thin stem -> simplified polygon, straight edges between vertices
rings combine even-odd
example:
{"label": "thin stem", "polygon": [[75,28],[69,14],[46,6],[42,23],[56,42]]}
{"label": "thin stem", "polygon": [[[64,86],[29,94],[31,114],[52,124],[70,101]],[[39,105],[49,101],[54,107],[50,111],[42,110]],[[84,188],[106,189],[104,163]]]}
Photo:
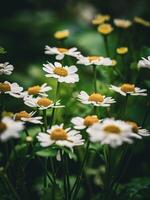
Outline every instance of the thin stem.
{"label": "thin stem", "polygon": [[96,94],[97,90],[97,84],[96,83],[97,79],[96,76],[97,78],[96,67],[97,66],[93,65],[93,69],[94,79],[93,84],[94,82],[94,91]]}
{"label": "thin stem", "polygon": [[65,158],[64,159],[65,155],[64,156],[62,151],[60,152],[61,156],[61,160],[63,164],[63,168],[64,172],[63,176],[64,188],[65,200],[69,200],[68,191],[67,182],[66,175],[66,171]]}
{"label": "thin stem", "polygon": [[46,110],[47,109],[43,110],[43,115],[44,127],[45,133],[47,130],[47,119]]}
{"label": "thin stem", "polygon": [[86,147],[84,156],[81,166],[80,172],[76,179],[76,180],[71,191],[71,195],[73,192],[72,198],[70,199],[74,200],[75,198],[75,196],[77,196],[79,191],[80,185],[81,180],[84,169],[88,156],[89,149],[90,143],[90,141],[88,141]]}

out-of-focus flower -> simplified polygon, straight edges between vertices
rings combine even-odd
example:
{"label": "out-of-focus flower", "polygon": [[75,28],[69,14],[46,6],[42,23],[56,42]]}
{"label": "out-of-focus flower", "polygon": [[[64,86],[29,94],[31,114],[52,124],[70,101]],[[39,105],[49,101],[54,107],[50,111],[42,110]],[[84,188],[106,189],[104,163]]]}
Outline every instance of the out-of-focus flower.
{"label": "out-of-focus flower", "polygon": [[23,92],[22,95],[24,97],[30,96],[31,95],[32,96],[37,95],[41,96],[45,96],[45,97],[49,95],[45,93],[49,91],[53,89],[49,86],[47,86],[47,83],[45,83],[40,86],[39,85],[33,86],[28,88],[27,91]]}
{"label": "out-of-focus flower", "polygon": [[5,74],[6,75],[10,75],[14,69],[13,65],[12,65],[7,62],[3,63],[0,63],[0,75]]}
{"label": "out-of-focus flower", "polygon": [[34,98],[31,96],[24,98],[24,101],[25,105],[30,106],[28,107],[38,108],[40,110],[44,110],[50,108],[60,108],[65,106],[60,105],[60,101],[57,101],[55,104],[51,99],[44,97],[38,97]]}
{"label": "out-of-focus flower", "polygon": [[135,16],[137,17],[134,17],[134,22],[138,24],[142,25],[146,27],[150,27],[150,21],[144,20],[143,18],[139,17]]}
{"label": "out-of-focus flower", "polygon": [[128,47],[119,47],[121,48],[117,48],[116,51],[118,54],[123,55],[127,53],[128,51]]}
{"label": "out-of-focus flower", "polygon": [[98,32],[104,35],[108,35],[109,34],[113,31],[113,26],[112,28],[111,24],[105,23],[98,26]]}
{"label": "out-of-focus flower", "polygon": [[61,30],[54,33],[54,37],[59,40],[65,39],[65,38],[69,37],[70,33],[69,30],[65,29],[67,30]]}
{"label": "out-of-focus flower", "polygon": [[146,68],[150,69],[150,57],[149,55],[147,59],[143,57],[141,58],[143,59],[138,62],[138,67],[141,68]]}
{"label": "out-of-focus flower", "polygon": [[33,141],[33,138],[31,136],[27,136],[26,138],[26,142],[30,142],[29,143]]}
{"label": "out-of-focus flower", "polygon": [[25,111],[20,111],[22,112],[15,113],[14,118],[16,121],[22,121],[31,123],[36,124],[44,124],[41,122],[42,118],[41,116],[33,117],[36,112],[33,112],[29,113]]}
{"label": "out-of-focus flower", "polygon": [[130,126],[131,124],[132,132],[138,134],[140,139],[141,138],[143,138],[140,136],[150,136],[150,134],[148,130],[144,129],[143,129],[140,127],[138,127],[137,123],[136,123],[132,121],[126,121],[126,124],[127,122]]}
{"label": "out-of-focus flower", "polygon": [[63,124],[59,125],[55,125],[50,128],[52,129],[49,129],[46,131],[47,133],[42,132],[38,134],[37,138],[40,143],[41,146],[43,147],[47,147],[52,145],[53,144],[57,144],[55,145],[67,147],[72,149],[73,147],[83,145],[84,143],[84,139],[83,141],[81,134],[80,136],[79,131],[73,130],[71,130],[71,128],[64,129],[63,126]]}
{"label": "out-of-focus flower", "polygon": [[123,84],[119,87],[112,85],[111,85],[110,89],[121,94],[121,95],[126,96],[127,94],[135,96],[147,96],[147,92],[146,94],[147,90],[145,89],[140,89],[139,87],[135,87],[135,85],[133,84],[125,83]]}
{"label": "out-of-focus flower", "polygon": [[78,71],[77,67],[73,65],[69,67],[68,66],[64,66],[64,67],[60,64],[62,63],[55,62],[54,65],[52,63],[44,64],[43,70],[48,73],[44,76],[48,77],[52,77],[57,79],[59,81],[57,82],[73,83],[78,82],[79,80],[79,76],[75,73]]}
{"label": "out-of-focus flower", "polygon": [[135,133],[132,132],[131,126],[123,121],[119,120],[116,120],[108,118],[106,119],[105,119],[100,123],[95,124],[88,128],[87,131],[89,133],[90,139],[93,142],[100,142],[101,144],[105,144],[109,145],[114,148],[121,145],[125,142],[130,144],[131,143],[133,142],[133,138],[138,138],[139,140],[139,136]]}
{"label": "out-of-focus flower", "polygon": [[100,122],[100,121],[97,115],[89,115],[84,118],[80,117],[76,117],[72,118],[71,122],[73,123],[75,129],[80,130],[84,129],[96,123]]}
{"label": "out-of-focus flower", "polygon": [[97,14],[93,20],[92,19],[92,24],[95,25],[99,25],[104,23],[105,22],[110,20],[110,15],[104,15],[98,14],[98,16]]}
{"label": "out-of-focus flower", "polygon": [[22,94],[23,88],[21,87],[16,83],[11,83],[7,81],[3,82],[5,83],[0,83],[0,93],[8,94],[14,97],[18,98],[22,98]]}
{"label": "out-of-focus flower", "polygon": [[19,132],[23,130],[24,128],[24,123],[22,122],[15,121],[11,118],[9,117],[5,117],[1,119],[0,124],[0,139],[3,143],[4,142],[12,138],[19,138]]}
{"label": "out-of-focus flower", "polygon": [[116,66],[117,65],[117,61],[113,59],[112,62],[112,66]]}
{"label": "out-of-focus flower", "polygon": [[133,23],[129,20],[121,19],[114,19],[114,23],[116,27],[122,28],[125,29],[129,28],[132,24]]}
{"label": "out-of-focus flower", "polygon": [[105,58],[101,56],[91,56],[85,57],[81,55],[77,57],[79,58],[78,59],[77,64],[92,65],[96,65],[111,66],[112,64],[112,60],[109,58]]}
{"label": "out-of-focus flower", "polygon": [[45,48],[45,54],[52,55],[56,55],[56,60],[61,60],[63,59],[65,55],[77,58],[81,53],[79,51],[78,52],[76,47],[74,47],[69,49],[65,48],[63,48],[51,47],[47,45]]}
{"label": "out-of-focus flower", "polygon": [[101,93],[93,93],[90,95],[88,95],[85,91],[81,91],[79,95],[78,94],[78,99],[81,103],[86,104],[90,104],[96,106],[108,107],[111,105],[109,104],[115,103],[115,100],[111,97],[104,97],[106,96],[99,94]]}

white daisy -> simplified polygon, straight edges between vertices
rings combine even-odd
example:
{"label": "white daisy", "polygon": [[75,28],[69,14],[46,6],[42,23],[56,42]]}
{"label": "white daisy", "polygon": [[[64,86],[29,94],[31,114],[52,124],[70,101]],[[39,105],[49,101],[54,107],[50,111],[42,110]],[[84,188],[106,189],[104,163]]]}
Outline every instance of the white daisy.
{"label": "white daisy", "polygon": [[8,117],[4,117],[0,122],[0,140],[4,142],[5,141],[9,140],[11,138],[19,138],[19,132],[23,130],[24,128],[24,123],[22,122],[14,121],[12,118]]}
{"label": "white daisy", "polygon": [[28,90],[22,93],[23,97],[26,97],[32,95],[32,96],[36,95],[43,96],[47,97],[49,95],[45,93],[49,91],[53,89],[49,86],[47,86],[47,83],[45,83],[40,86],[39,85],[33,86],[28,88]]}
{"label": "white daisy", "polygon": [[47,132],[48,133],[42,133],[42,132],[38,134],[37,138],[40,143],[41,146],[43,147],[47,147],[53,144],[55,144],[59,146],[64,146],[72,149],[75,146],[79,146],[84,144],[84,139],[83,141],[81,134],[80,136],[79,131],[73,130],[71,130],[71,128],[64,129],[63,126],[63,124],[59,125],[55,125],[50,128],[52,129],[48,129]]}
{"label": "white daisy", "polygon": [[126,96],[128,94],[135,96],[147,96],[147,92],[146,94],[147,90],[145,89],[140,89],[139,87],[135,87],[135,85],[133,84],[125,83],[123,84],[119,87],[112,85],[111,85],[110,89],[121,94],[121,95]]}
{"label": "white daisy", "polygon": [[99,142],[102,144],[107,144],[114,148],[121,145],[125,142],[130,143],[132,143],[132,138],[139,138],[139,136],[135,133],[132,132],[132,129],[130,125],[124,122],[125,121],[111,119],[107,118],[108,119],[105,119],[100,123],[95,124],[88,128],[87,131],[89,133],[90,139],[93,142]]}
{"label": "white daisy", "polygon": [[16,83],[11,83],[7,81],[3,82],[5,83],[0,83],[0,93],[3,93],[8,94],[14,97],[18,98],[22,98],[22,94],[23,88],[21,87]]}
{"label": "white daisy", "polygon": [[147,59],[143,57],[141,58],[143,59],[138,62],[138,67],[141,68],[146,68],[150,69],[150,57],[149,55]]}
{"label": "white daisy", "polygon": [[113,21],[115,25],[116,26],[120,28],[124,28],[125,29],[129,28],[132,24],[133,23],[129,20],[121,19],[114,19],[114,21]]}
{"label": "white daisy", "polygon": [[93,93],[90,95],[88,95],[85,91],[81,91],[79,95],[78,96],[78,100],[84,104],[91,104],[95,106],[109,107],[110,105],[111,104],[117,102],[111,97],[104,97],[106,96],[99,94],[101,93]]}
{"label": "white daisy", "polygon": [[85,57],[81,55],[79,55],[78,58],[77,64],[90,65],[96,65],[111,66],[112,64],[112,60],[109,58],[105,58],[101,56],[91,56]]}
{"label": "white daisy", "polygon": [[30,107],[37,108],[41,110],[44,110],[50,108],[60,108],[65,106],[60,105],[60,100],[55,103],[50,99],[45,97],[38,97],[34,98],[31,96],[24,98],[24,101],[25,105],[29,106]]}
{"label": "white daisy", "polygon": [[143,138],[140,136],[150,136],[150,135],[149,131],[138,126],[137,123],[130,121],[125,122],[128,123],[130,126],[131,124],[131,126],[133,133],[135,133],[139,135],[139,138]]}
{"label": "white daisy", "polygon": [[13,65],[12,65],[7,62],[3,63],[0,63],[0,75],[5,74],[6,75],[10,75],[12,72],[14,68]]}
{"label": "white daisy", "polygon": [[81,54],[78,50],[77,52],[77,48],[74,47],[69,49],[65,48],[61,48],[46,46],[45,49],[45,54],[52,55],[56,55],[56,60],[62,60],[64,57],[66,55],[77,58],[77,56],[79,56]]}
{"label": "white daisy", "polygon": [[33,117],[36,112],[33,112],[29,113],[25,111],[20,111],[22,112],[15,113],[14,118],[17,122],[18,120],[21,121],[27,122],[35,124],[44,124],[41,122],[42,118],[41,116]]}
{"label": "white daisy", "polygon": [[95,123],[97,123],[101,121],[99,120],[97,115],[89,115],[84,118],[80,117],[76,117],[72,118],[71,122],[73,123],[75,129],[81,130],[86,128],[94,124]]}
{"label": "white daisy", "polygon": [[69,66],[64,66],[64,67],[60,64],[62,63],[55,62],[54,65],[50,63],[46,64],[44,64],[43,70],[48,73],[44,76],[48,77],[52,77],[58,79],[58,82],[73,83],[78,82],[79,80],[79,76],[75,73],[78,71],[77,67],[73,65],[74,66],[67,67]]}

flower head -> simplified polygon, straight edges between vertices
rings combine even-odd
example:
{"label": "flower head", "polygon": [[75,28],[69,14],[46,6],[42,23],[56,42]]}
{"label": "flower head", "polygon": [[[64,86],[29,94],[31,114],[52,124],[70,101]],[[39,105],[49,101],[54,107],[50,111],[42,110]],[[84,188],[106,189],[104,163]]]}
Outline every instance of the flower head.
{"label": "flower head", "polygon": [[146,68],[150,69],[150,57],[149,55],[147,59],[143,57],[141,58],[143,59],[138,62],[138,67],[141,68]]}
{"label": "flower head", "polygon": [[105,23],[98,26],[98,32],[104,35],[108,35],[109,34],[113,31],[113,26],[112,28],[111,24]]}
{"label": "flower head", "polygon": [[115,100],[110,97],[104,97],[106,96],[99,94],[101,93],[93,93],[90,95],[88,95],[85,91],[81,91],[79,95],[78,94],[78,99],[81,103],[86,104],[90,104],[96,106],[108,107],[111,105],[109,104],[115,103]]}
{"label": "flower head", "polygon": [[75,129],[80,130],[81,130],[93,125],[94,124],[99,122],[100,121],[97,115],[89,115],[84,118],[80,117],[76,117],[72,118],[71,122],[73,123]]}
{"label": "flower head", "polygon": [[22,98],[22,94],[23,88],[21,87],[16,83],[11,83],[7,81],[3,82],[5,83],[0,82],[0,93],[8,94],[14,97],[18,98]]}
{"label": "flower head", "polygon": [[118,54],[123,55],[127,53],[128,52],[128,48],[126,47],[119,47],[121,48],[117,48],[116,51]]}
{"label": "flower head", "polygon": [[133,84],[127,83],[122,84],[120,87],[119,87],[112,85],[111,85],[110,89],[115,91],[116,92],[120,93],[121,95],[126,96],[127,94],[135,96],[147,96],[146,89],[140,89],[139,87],[135,87],[135,85]]}
{"label": "flower head", "polygon": [[131,127],[130,125],[124,122],[125,121],[111,119],[107,118],[108,119],[105,119],[100,123],[95,124],[88,128],[87,131],[89,133],[90,139],[93,142],[99,142],[102,144],[107,144],[114,148],[121,145],[125,142],[130,143],[132,143],[132,138],[139,138],[137,134],[132,132]]}
{"label": "flower head", "polygon": [[54,37],[59,40],[65,39],[65,38],[69,37],[70,33],[69,30],[60,30],[62,31],[58,31],[54,33]]}
{"label": "flower head", "polygon": [[53,145],[51,144],[56,144],[58,146],[62,146],[67,147],[72,149],[75,146],[79,146],[84,144],[84,139],[83,141],[81,134],[80,136],[79,131],[73,130],[71,130],[71,128],[64,129],[63,126],[63,124],[59,125],[55,125],[50,128],[52,129],[48,129],[46,133],[42,133],[42,132],[38,134],[37,138],[40,143],[41,146],[46,147]]}
{"label": "flower head", "polygon": [[33,112],[29,113],[25,111],[20,111],[22,112],[15,113],[14,118],[16,121],[22,121],[31,123],[36,124],[44,124],[41,122],[42,118],[41,116],[33,117],[35,113],[36,112]]}
{"label": "flower head", "polygon": [[48,73],[44,76],[48,77],[52,77],[58,79],[58,82],[73,83],[78,82],[79,80],[79,76],[75,73],[78,71],[77,67],[73,65],[74,66],[67,67],[69,66],[64,66],[64,67],[60,64],[62,63],[55,62],[54,65],[50,63],[46,64],[44,64],[43,70]]}
{"label": "flower head", "polygon": [[121,19],[114,19],[114,22],[115,26],[119,27],[120,28],[126,29],[130,27],[132,24],[133,23],[129,20]]}
{"label": "flower head", "polygon": [[12,118],[8,117],[4,117],[0,122],[0,140],[4,142],[5,141],[9,140],[11,138],[19,138],[19,132],[23,130],[24,128],[24,123],[22,122],[14,121]]}
{"label": "flower head", "polygon": [[69,49],[65,48],[63,48],[51,47],[47,45],[45,48],[45,54],[52,55],[56,55],[56,60],[62,60],[66,55],[69,56],[77,58],[81,53],[79,51],[78,52],[76,47],[74,47]]}
{"label": "flower head", "polygon": [[7,62],[3,63],[0,63],[0,75],[5,74],[6,75],[10,75],[12,72],[14,68],[13,65],[12,65]]}
{"label": "flower head", "polygon": [[150,21],[144,20],[143,18],[139,17],[135,16],[137,17],[134,17],[134,22],[141,25],[146,27],[150,27]]}
{"label": "flower head", "polygon": [[97,14],[93,20],[92,19],[92,24],[95,25],[99,25],[104,23],[105,22],[110,20],[110,15],[104,15],[98,14],[98,16]]}

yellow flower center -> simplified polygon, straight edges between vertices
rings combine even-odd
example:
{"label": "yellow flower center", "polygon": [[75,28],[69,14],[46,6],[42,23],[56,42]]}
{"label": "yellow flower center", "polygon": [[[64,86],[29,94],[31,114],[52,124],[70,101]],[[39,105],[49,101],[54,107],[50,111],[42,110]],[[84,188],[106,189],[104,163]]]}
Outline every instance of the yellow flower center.
{"label": "yellow flower center", "polygon": [[95,115],[91,116],[88,116],[84,118],[84,125],[86,126],[90,126],[94,124],[94,123],[98,123],[99,121],[98,117]]}
{"label": "yellow flower center", "polygon": [[102,33],[102,34],[106,35],[112,32],[113,30],[113,26],[112,28],[111,24],[103,23],[105,24],[100,25],[98,28],[98,32]]}
{"label": "yellow flower center", "polygon": [[112,66],[114,66],[118,63],[117,62],[116,60],[112,60]]}
{"label": "yellow flower center", "polygon": [[5,83],[0,83],[0,91],[4,92],[11,91],[11,88],[9,84]]}
{"label": "yellow flower center", "polygon": [[52,140],[67,140],[67,135],[66,131],[62,128],[56,128],[56,129],[52,131],[51,136],[50,136]]}
{"label": "yellow flower center", "polygon": [[122,87],[120,88],[123,92],[127,93],[128,92],[135,92],[135,85],[134,84],[130,84],[126,83],[120,86]]}
{"label": "yellow flower center", "polygon": [[128,52],[128,48],[126,47],[119,47],[121,48],[117,48],[117,50],[116,50],[118,54],[126,54]]}
{"label": "yellow flower center", "polygon": [[41,106],[47,107],[48,106],[52,104],[53,102],[53,101],[47,98],[43,97],[44,98],[40,98],[37,102],[38,105]]}
{"label": "yellow flower center", "polygon": [[15,114],[15,120],[21,120],[21,118],[29,118],[30,117],[29,113],[25,111],[21,111],[21,112]]}
{"label": "yellow flower center", "polygon": [[132,130],[134,133],[138,133],[138,126],[135,122],[127,121],[127,122],[130,126],[131,124]]}
{"label": "yellow flower center", "polygon": [[99,61],[100,59],[100,57],[98,56],[88,56],[89,63],[90,62],[95,61]]}
{"label": "yellow flower center", "polygon": [[55,32],[54,37],[57,39],[62,39],[67,38],[70,34],[69,30],[62,30],[64,31],[59,31]]}
{"label": "yellow flower center", "polygon": [[7,127],[5,123],[1,122],[0,123],[0,134],[4,132],[5,131]]}
{"label": "yellow flower center", "polygon": [[53,72],[58,75],[61,76],[65,77],[66,76],[68,75],[68,72],[65,68],[61,67],[55,67],[54,71]]}
{"label": "yellow flower center", "polygon": [[68,52],[68,49],[66,48],[57,48],[57,49],[60,53],[64,53]]}
{"label": "yellow flower center", "polygon": [[91,101],[95,101],[96,103],[101,102],[103,102],[104,98],[101,94],[97,93],[94,93],[90,95],[88,100]]}
{"label": "yellow flower center", "polygon": [[38,84],[37,86],[29,87],[28,90],[28,94],[31,95],[35,95],[39,93],[41,88]]}
{"label": "yellow flower center", "polygon": [[104,129],[103,129],[106,133],[111,134],[111,133],[116,134],[120,134],[121,131],[120,128],[115,125],[107,125],[107,127],[106,125]]}
{"label": "yellow flower center", "polygon": [[97,15],[92,21],[93,26],[94,25],[98,25],[104,23],[104,22],[109,20],[110,18],[110,16],[108,15]]}

